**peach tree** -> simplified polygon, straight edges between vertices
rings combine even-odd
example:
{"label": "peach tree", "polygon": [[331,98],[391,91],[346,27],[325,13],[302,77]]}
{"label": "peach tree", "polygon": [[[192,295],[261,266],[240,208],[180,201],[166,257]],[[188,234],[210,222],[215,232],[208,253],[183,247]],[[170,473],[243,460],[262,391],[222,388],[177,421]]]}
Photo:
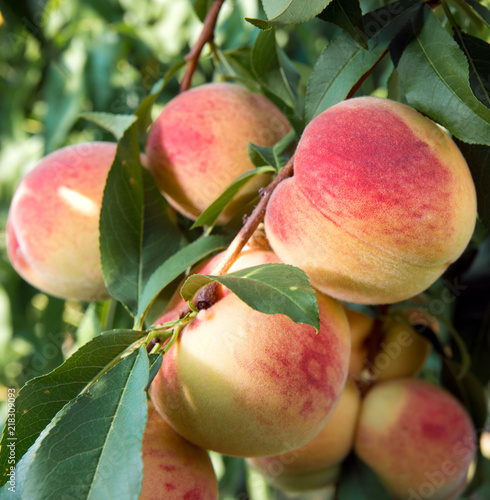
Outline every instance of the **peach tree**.
{"label": "peach tree", "polygon": [[[315,490],[322,498],[351,499],[487,498],[490,491],[490,429],[488,425],[490,328],[490,6],[487,1],[464,0],[191,0],[151,2],[85,0],[76,4],[56,1],[0,3],[0,35],[5,51],[1,133],[2,231],[6,236],[0,271],[0,307],[6,312],[0,356],[4,424],[0,447],[0,498],[52,499],[170,498],[276,499],[292,491]],[[353,394],[343,408],[344,387]],[[174,463],[162,457],[183,453]]]}

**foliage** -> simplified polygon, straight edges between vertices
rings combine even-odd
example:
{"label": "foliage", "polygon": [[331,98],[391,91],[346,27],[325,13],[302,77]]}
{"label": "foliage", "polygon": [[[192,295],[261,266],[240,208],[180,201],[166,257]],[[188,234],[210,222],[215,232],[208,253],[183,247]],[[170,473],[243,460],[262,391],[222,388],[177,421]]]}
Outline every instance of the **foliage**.
{"label": "foliage", "polygon": [[[462,258],[427,292],[427,310],[444,321],[438,339],[426,332],[436,350],[423,375],[446,386],[464,403],[482,433],[487,419],[490,343],[490,25],[489,2],[465,1],[379,0],[262,0],[229,0],[220,15],[213,44],[203,54],[192,85],[219,80],[236,81],[266,95],[286,113],[295,131],[271,149],[249,144],[249,154],[257,169],[237,179],[194,225],[171,210],[140,163],[148,126],[164,104],[177,94],[185,64],[184,57],[196,39],[212,2],[208,0],[151,1],[115,0],[106,1],[26,0],[15,3],[0,1],[2,58],[0,64],[0,232],[0,397],[7,401],[7,388],[20,389],[16,404],[18,478],[26,477],[22,487],[27,498],[51,499],[49,482],[59,482],[59,494],[77,498],[89,498],[79,474],[95,489],[106,487],[108,498],[137,499],[142,473],[138,452],[146,416],[144,390],[152,378],[145,343],[157,335],[170,336],[174,325],[152,326],[192,266],[227,246],[237,230],[214,225],[221,210],[243,184],[259,173],[280,171],[307,123],[327,108],[353,95],[378,95],[407,103],[445,127],[454,136],[470,167],[477,188],[479,221],[471,243]],[[118,139],[118,151],[106,184],[100,223],[100,245],[104,279],[113,299],[95,304],[64,301],[42,294],[19,278],[7,260],[4,235],[10,199],[20,179],[42,156],[68,143]],[[217,279],[254,307],[270,314],[281,312],[318,328],[318,311],[313,293],[302,272],[278,265],[244,271]],[[281,495],[244,467],[243,460],[213,455],[222,498],[271,499]],[[343,470],[336,499],[381,499],[385,493],[368,468],[350,457]],[[63,444],[64,435],[84,425],[89,414],[94,431],[86,460],[78,462],[71,473],[58,464],[78,456],[79,449]],[[488,497],[490,449],[483,449],[470,490],[479,498]],[[216,278],[197,275],[187,279],[181,293],[190,303],[199,289]],[[96,470],[118,470],[117,479],[103,482]],[[8,467],[5,432],[0,453],[2,472]],[[124,444],[128,456],[122,459],[115,449],[118,442]]]}

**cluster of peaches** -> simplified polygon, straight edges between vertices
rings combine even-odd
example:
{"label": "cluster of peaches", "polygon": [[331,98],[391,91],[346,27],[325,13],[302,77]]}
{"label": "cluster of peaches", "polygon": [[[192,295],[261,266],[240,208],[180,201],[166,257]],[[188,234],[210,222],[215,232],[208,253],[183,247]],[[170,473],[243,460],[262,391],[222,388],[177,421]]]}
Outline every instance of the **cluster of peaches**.
{"label": "cluster of peaches", "polygon": [[[352,450],[373,469],[394,499],[453,499],[464,489],[476,449],[475,429],[464,407],[441,387],[416,378],[429,355],[430,344],[409,325],[421,321],[417,314],[399,318],[371,318],[340,303],[380,305],[393,304],[420,295],[462,254],[472,235],[476,218],[476,192],[467,164],[446,131],[408,106],[386,99],[362,96],[335,105],[312,120],[304,130],[294,155],[294,175],[278,184],[268,203],[264,223],[269,248],[246,247],[228,272],[269,263],[286,263],[303,269],[316,292],[320,318],[319,333],[310,325],[297,324],[283,314],[267,315],[251,308],[223,286],[216,302],[199,312],[164,356],[162,365],[149,390],[149,416],[143,444],[144,480],[140,498],[180,499],[184,498],[217,499],[217,480],[205,449],[243,458],[277,487],[295,491],[327,487],[338,479],[343,461]],[[81,300],[99,300],[107,297],[100,264],[98,222],[105,180],[116,151],[116,143],[91,143],[66,147],[44,158],[21,182],[13,199],[8,222],[8,253],[14,267],[25,279],[48,294]],[[171,207],[194,221],[239,175],[253,168],[246,145],[272,146],[289,132],[290,126],[284,115],[266,98],[232,83],[209,84],[184,92],[168,103],[151,127],[142,161]],[[220,216],[218,222],[224,225],[250,211],[259,189],[271,180],[262,174],[245,185]],[[184,304],[178,295],[158,321],[176,319]],[[196,270],[210,275],[223,255],[218,255]]]}

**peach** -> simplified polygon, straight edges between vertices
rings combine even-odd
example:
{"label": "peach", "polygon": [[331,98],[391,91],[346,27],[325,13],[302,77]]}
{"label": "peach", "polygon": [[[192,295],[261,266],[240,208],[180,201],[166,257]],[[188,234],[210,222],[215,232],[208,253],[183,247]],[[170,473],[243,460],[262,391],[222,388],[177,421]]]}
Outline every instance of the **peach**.
{"label": "peach", "polygon": [[[161,191],[175,209],[194,220],[240,175],[254,167],[247,153],[248,142],[263,146],[272,146],[291,129],[285,116],[266,98],[236,84],[224,83],[210,83],[187,91],[177,96],[167,104],[150,129],[146,146],[148,167]],[[257,195],[258,189],[268,183],[270,176],[262,175],[255,178],[242,188],[218,219],[218,223],[225,224],[236,215],[243,215]]]}
{"label": "peach", "polygon": [[301,447],[281,455],[253,458],[247,459],[248,464],[262,474],[274,485],[287,491],[303,491],[325,487],[337,478],[339,466],[350,452],[353,446],[355,432],[360,406],[360,397],[357,387],[353,382],[348,380],[338,405],[327,423],[317,436]]}
{"label": "peach", "polygon": [[296,265],[306,272],[315,288],[338,299],[356,303],[383,304],[398,302],[418,294],[432,284],[463,252],[472,235],[476,220],[476,198],[474,184],[466,162],[453,141],[439,126],[410,107],[387,99],[371,97],[359,97],[342,102],[328,109],[308,124],[301,138],[295,154],[294,176],[280,183],[269,201],[265,218],[266,233],[272,248],[285,263]]}
{"label": "peach", "polygon": [[431,313],[431,305],[429,297],[424,294],[421,294],[411,298],[410,302],[414,307],[406,307],[406,303],[402,305],[404,306],[395,311],[412,325],[419,325],[430,328],[437,335],[440,331],[439,319]]}
{"label": "peach", "polygon": [[107,142],[94,142],[68,146],[46,156],[23,179],[15,192],[10,209],[7,223],[8,255],[15,270],[27,281],[44,292],[64,299],[99,300],[109,297],[104,283],[100,261],[98,223],[105,181],[116,152],[116,144]]}
{"label": "peach", "polygon": [[440,387],[418,379],[397,379],[373,386],[363,401],[355,442],[355,453],[372,468],[395,500],[418,500],[429,497],[433,500],[444,500],[461,491],[465,484],[468,469],[475,456],[476,442],[475,430],[468,414],[461,404],[450,394]]}
{"label": "peach", "polygon": [[419,334],[409,325],[405,323],[396,321],[388,321],[383,324],[382,331],[382,338],[379,351],[374,358],[372,364],[368,363],[370,378],[377,383],[386,380],[397,378],[409,377],[417,375],[421,370],[425,363],[430,353],[431,345],[429,341]]}
{"label": "peach", "polygon": [[150,401],[148,407],[148,418],[142,444],[143,464],[143,483],[139,500],[180,500],[185,499],[218,500],[218,487],[216,478],[210,458],[207,452],[188,442],[175,432],[160,416]]}
{"label": "peach", "polygon": [[374,325],[374,318],[355,310],[345,307],[344,307],[349,324],[351,335],[351,353],[349,369],[349,376],[353,379],[358,379],[365,368],[368,354],[367,339]]}
{"label": "peach", "polygon": [[309,325],[297,324],[283,314],[267,315],[252,309],[231,292],[225,293],[212,307],[200,311],[194,321],[184,328],[175,343],[164,356],[161,368],[150,387],[150,395],[157,409],[173,428],[185,438],[198,446],[228,455],[248,457],[280,454],[303,445],[320,432],[332,413],[343,390],[348,370],[350,343],[348,324],[342,306],[327,296],[317,294],[321,325],[319,334]]}

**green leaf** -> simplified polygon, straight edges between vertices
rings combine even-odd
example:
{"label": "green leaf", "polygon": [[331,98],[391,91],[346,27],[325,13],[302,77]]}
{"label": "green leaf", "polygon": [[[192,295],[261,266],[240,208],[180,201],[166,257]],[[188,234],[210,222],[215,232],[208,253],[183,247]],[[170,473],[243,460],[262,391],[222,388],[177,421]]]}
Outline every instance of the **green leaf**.
{"label": "green leaf", "polygon": [[463,154],[469,166],[475,185],[477,196],[477,205],[479,218],[490,233],[490,191],[487,186],[490,186],[490,147],[483,145],[473,145],[465,143],[456,139],[456,143]]}
{"label": "green leaf", "polygon": [[340,32],[327,46],[320,56],[316,63],[307,85],[307,90],[305,108],[306,119],[308,122],[330,107],[340,102],[346,98],[352,88],[367,71],[382,57],[389,44],[379,44],[371,50],[366,50],[361,47],[345,32]]}
{"label": "green leaf", "polygon": [[252,143],[248,143],[247,150],[249,157],[252,162],[256,167],[260,167],[269,165],[275,167],[275,158],[272,147],[260,146],[256,145]]}
{"label": "green leaf", "polygon": [[400,84],[400,79],[396,68],[393,68],[391,75],[388,79],[387,86],[388,93],[387,98],[404,103],[404,99],[401,91]]}
{"label": "green leaf", "polygon": [[298,111],[299,107],[297,92],[300,78],[299,74],[282,50],[277,44],[275,36],[275,29],[267,31],[261,31],[258,35],[253,47],[251,59],[252,67],[257,79],[262,86],[292,109]]}
{"label": "green leaf", "polygon": [[357,41],[362,44],[363,48],[367,49],[368,47],[366,37],[363,26],[362,11],[358,0],[333,0],[318,17],[323,20],[335,24],[343,29],[351,36],[353,40]]}
{"label": "green leaf", "polygon": [[[125,13],[121,4],[116,0],[110,0],[103,2],[96,0],[87,0],[86,4],[90,6],[93,9],[102,17],[107,21],[115,24],[121,21]],[[55,8],[60,8],[60,0],[49,0],[46,9],[51,11]]]}
{"label": "green leaf", "polygon": [[393,38],[403,27],[420,7],[420,3],[414,0],[400,0],[366,14],[363,18],[366,34],[370,38],[368,42],[369,49],[365,50],[348,35],[342,32],[328,44],[318,59],[307,85],[305,111],[307,122],[311,120],[330,107],[345,99],[354,86],[383,56]]}
{"label": "green leaf", "polygon": [[22,458],[15,467],[15,491],[9,490],[10,482],[6,483],[3,487],[0,487],[0,500],[20,500],[25,497],[23,494],[23,487],[27,478],[29,469],[34,459],[37,450],[41,441],[49,431],[51,427],[50,423],[43,431],[40,436],[36,441],[23,456]]}
{"label": "green leaf", "polygon": [[263,166],[245,172],[232,182],[226,189],[209,207],[205,209],[191,227],[191,229],[204,225],[213,226],[222,212],[231,201],[241,188],[258,175],[272,173],[276,172],[275,168],[270,166]]}
{"label": "green leaf", "polygon": [[157,353],[153,353],[149,354],[149,361],[150,365],[149,372],[149,378],[147,386],[144,390],[148,391],[149,387],[153,381],[157,374],[162,364],[163,358],[161,351]]}
{"label": "green leaf", "polygon": [[137,122],[127,130],[118,144],[116,155],[108,175],[104,192],[99,224],[101,262],[105,284],[110,294],[116,299],[121,302],[132,312],[137,308],[139,287],[141,275],[140,270],[142,254],[144,207],[142,168],[139,154]]}
{"label": "green leaf", "polygon": [[24,487],[24,495],[31,500],[58,500],[62,498],[116,498],[122,500],[132,500],[138,497],[141,489],[143,470],[141,443],[146,423],[147,411],[145,388],[148,382],[149,366],[146,350],[143,345],[139,350],[132,353],[103,375],[89,389],[67,404],[55,418],[54,424],[40,444],[30,468]]}
{"label": "green leaf", "polygon": [[178,251],[156,269],[147,282],[143,290],[140,301],[137,316],[141,321],[145,316],[155,299],[164,288],[183,273],[190,267],[210,254],[218,250],[226,247],[229,242],[229,238],[217,235],[203,237],[195,241]]}
{"label": "green leaf", "polygon": [[273,29],[272,28],[272,27],[267,21],[260,19],[250,18],[246,17],[245,20],[247,21],[258,28],[265,31]]}
{"label": "green leaf", "polygon": [[400,30],[405,27],[410,18],[420,10],[422,6],[419,0],[397,0],[367,13],[363,17],[364,34],[369,40],[377,35],[381,41],[392,41]]}
{"label": "green leaf", "polygon": [[217,69],[217,72],[227,78],[242,82],[246,85],[255,85],[255,77],[254,77],[251,65],[251,47],[239,47],[238,49],[223,51],[216,47],[215,52],[219,62]]}
{"label": "green leaf", "polygon": [[[115,113],[117,108],[114,105],[114,85],[107,85],[107,82],[111,81],[114,69],[117,65],[121,56],[121,38],[112,32],[106,31],[98,36],[95,44],[91,44],[91,47],[87,49],[88,55],[86,77],[87,90],[93,100],[92,109],[97,110],[110,110]],[[90,7],[97,9],[96,0],[89,0]],[[111,2],[103,2],[106,6]]]}
{"label": "green leaf", "polygon": [[192,0],[193,7],[196,14],[203,23],[209,10],[213,2],[213,0]]}
{"label": "green leaf", "polygon": [[274,167],[275,171],[279,172],[288,160],[289,156],[285,152],[296,138],[296,134],[293,128],[290,132],[271,147],[259,146],[250,142],[248,145],[248,154],[253,164],[257,167],[269,165]]}
{"label": "green leaf", "polygon": [[443,357],[443,367],[441,377],[443,385],[457,398],[461,401],[471,416],[477,430],[485,427],[488,412],[485,392],[485,388],[474,374],[470,372],[466,372],[462,378],[458,376],[462,370],[462,366],[458,363]]}
{"label": "green leaf", "polygon": [[456,43],[441,25],[428,6],[424,6],[422,13],[425,19],[420,16],[411,22],[410,33],[413,39],[404,50],[398,63],[397,69],[401,79],[404,93],[409,104],[444,126],[454,135],[465,142],[472,144],[483,144],[490,145],[490,109],[486,108],[475,96],[470,88],[468,63],[463,53]]}
{"label": "green leaf", "polygon": [[342,470],[342,476],[338,485],[337,496],[337,500],[390,500],[390,497],[375,474],[366,464],[356,457],[352,455],[343,465]]}
{"label": "green leaf", "polygon": [[466,3],[470,5],[472,9],[476,12],[479,18],[489,27],[490,27],[490,10],[484,5],[483,5],[475,0],[466,0]]}
{"label": "green leaf", "polygon": [[306,2],[303,0],[261,0],[268,19],[266,24],[273,26],[284,26],[292,24],[298,24],[303,23],[315,17],[324,10],[331,0],[309,0]]}
{"label": "green leaf", "polygon": [[160,193],[149,173],[144,168],[142,171],[144,187],[144,197],[145,201],[144,216],[143,247],[140,286],[140,294],[145,284],[156,269],[171,256],[186,244],[186,240],[177,225],[171,217],[168,203]]}
{"label": "green leaf", "polygon": [[310,285],[306,274],[298,268],[284,264],[267,264],[252,267],[221,276],[194,274],[187,279],[181,289],[181,295],[187,301],[191,300],[200,288],[212,282],[216,281],[228,288],[253,309],[266,314],[284,314],[297,323],[311,324],[318,332],[320,325],[320,321],[318,307],[314,290]]}
{"label": "green leaf", "polygon": [[101,260],[105,283],[111,295],[125,305],[132,314],[136,313],[143,288],[149,277],[157,267],[185,244],[183,237],[175,223],[170,219],[168,205],[155,186],[149,174],[141,166],[138,142],[138,125],[136,121],[124,134],[118,144],[116,156],[107,178],[102,205],[99,228],[100,238]]}
{"label": "green leaf", "polygon": [[[98,336],[81,347],[59,367],[46,375],[30,380],[19,392],[15,402],[16,442],[16,461],[20,460],[42,431],[60,409],[83,390],[86,385],[91,381],[129,346],[145,335],[145,333],[131,330],[114,330]],[[2,472],[7,469],[8,456],[7,441],[8,436],[4,433],[1,444],[0,457],[0,465]],[[4,472],[0,480],[0,485],[5,483],[7,479]]]}
{"label": "green leaf", "polygon": [[120,115],[111,113],[99,112],[92,112],[88,113],[83,113],[78,116],[96,124],[113,134],[117,140],[121,139],[125,131],[137,120],[137,116],[133,115]]}
{"label": "green leaf", "polygon": [[290,155],[287,154],[287,150],[292,146],[294,141],[296,141],[297,137],[296,133],[293,128],[289,133],[272,146],[272,150],[274,155],[275,161],[274,165],[277,171],[280,171],[289,159]]}
{"label": "green leaf", "polygon": [[86,49],[83,38],[77,34],[70,41],[69,48],[64,50],[60,58],[52,58],[48,65],[43,80],[43,99],[47,108],[47,112],[43,122],[43,135],[45,139],[45,152],[50,152],[62,146],[68,133],[76,121],[83,105],[85,89],[84,74],[86,66]]}
{"label": "green leaf", "polygon": [[465,54],[469,64],[469,80],[472,91],[479,101],[483,103],[487,108],[490,107],[490,44],[480,39],[457,30],[457,41],[461,48]]}

